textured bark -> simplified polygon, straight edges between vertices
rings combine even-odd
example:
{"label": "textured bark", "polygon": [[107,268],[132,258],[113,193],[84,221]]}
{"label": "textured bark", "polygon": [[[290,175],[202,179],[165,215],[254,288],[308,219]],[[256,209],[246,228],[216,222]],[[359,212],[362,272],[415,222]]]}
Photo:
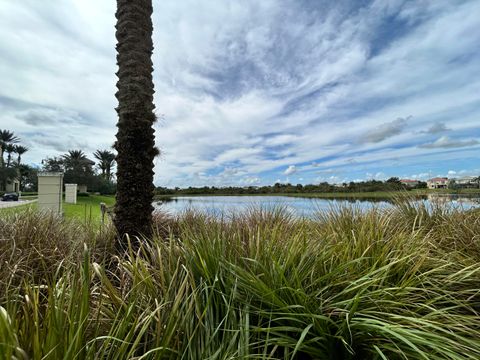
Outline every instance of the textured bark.
{"label": "textured bark", "polygon": [[118,129],[115,147],[117,151],[117,188],[114,223],[119,234],[119,244],[123,249],[122,237],[126,234],[133,236],[150,236],[152,231],[153,193],[153,161],[156,154],[153,124],[155,120],[153,100],[154,89],[152,77],[153,67],[151,59],[153,48],[152,36],[153,28],[151,19],[152,9],[152,0],[117,0],[117,23],[116,27],[118,76],[116,96],[119,104],[117,108],[118,118]]}

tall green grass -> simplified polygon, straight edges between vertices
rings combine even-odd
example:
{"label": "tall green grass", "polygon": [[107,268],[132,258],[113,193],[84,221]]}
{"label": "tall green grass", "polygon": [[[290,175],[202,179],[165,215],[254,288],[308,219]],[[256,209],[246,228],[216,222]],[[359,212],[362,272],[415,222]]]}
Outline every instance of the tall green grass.
{"label": "tall green grass", "polygon": [[215,218],[196,213],[186,213],[175,218],[158,215],[155,222],[156,237],[144,241],[135,253],[131,248],[123,257],[112,256],[113,229],[93,228],[81,223],[46,217],[32,211],[0,220],[0,359],[356,359],[480,359],[480,219],[477,213],[419,204],[403,203],[390,210],[375,209],[366,212],[354,207],[340,207],[319,214],[315,220],[296,219],[281,209],[270,211],[252,209],[247,213]]}

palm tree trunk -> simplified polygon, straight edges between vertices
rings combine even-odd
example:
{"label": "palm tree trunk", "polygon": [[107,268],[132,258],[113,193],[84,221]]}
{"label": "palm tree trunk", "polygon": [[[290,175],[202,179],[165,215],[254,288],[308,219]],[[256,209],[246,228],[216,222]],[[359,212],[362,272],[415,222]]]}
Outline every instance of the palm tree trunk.
{"label": "palm tree trunk", "polygon": [[118,77],[116,96],[120,105],[116,108],[119,117],[117,125],[118,129],[115,147],[118,153],[117,158],[117,187],[114,223],[119,234],[119,245],[122,249],[125,245],[122,240],[124,234],[136,236],[150,236],[152,232],[153,192],[153,160],[156,154],[153,124],[155,120],[153,100],[154,88],[152,76],[153,68],[151,57],[153,50],[152,34],[153,28],[151,18],[152,10],[152,0],[117,0],[116,25]]}

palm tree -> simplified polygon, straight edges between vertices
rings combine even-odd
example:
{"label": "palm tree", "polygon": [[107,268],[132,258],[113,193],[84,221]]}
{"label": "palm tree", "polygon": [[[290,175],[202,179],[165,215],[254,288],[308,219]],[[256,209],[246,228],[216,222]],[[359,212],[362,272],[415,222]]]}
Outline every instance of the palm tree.
{"label": "palm tree", "polygon": [[7,168],[10,167],[12,157],[12,153],[14,153],[16,149],[15,145],[11,143],[7,143],[4,148],[6,150],[4,150],[7,154],[7,162],[6,166]]}
{"label": "palm tree", "polygon": [[0,155],[1,167],[3,168],[5,164],[3,156],[6,149],[7,144],[12,144],[17,143],[19,142],[19,138],[15,136],[13,132],[6,130],[0,130]]}
{"label": "palm tree", "polygon": [[[155,141],[153,125],[155,121],[153,98],[154,88],[152,76],[153,66],[151,58],[153,50],[152,34],[153,28],[151,17],[153,11],[152,0],[117,0],[116,26],[118,77],[116,97],[118,101],[117,113],[118,117],[116,141],[115,146],[117,153],[117,187],[115,211],[115,225],[120,237],[125,234],[150,236],[152,231],[153,193],[153,159],[158,153],[155,147]],[[119,241],[119,247],[123,248],[123,242]]]}
{"label": "palm tree", "polygon": [[76,169],[84,165],[88,160],[86,156],[83,152],[82,150],[69,150],[66,154],[62,155],[63,162],[66,169]]}
{"label": "palm tree", "polygon": [[15,154],[16,152],[18,156],[17,159],[17,165],[20,165],[21,163],[21,156],[28,151],[28,148],[24,146],[20,145],[16,145],[15,148]]}
{"label": "palm tree", "polygon": [[99,164],[98,165],[102,172],[102,176],[108,180],[111,180],[111,171],[114,165],[115,161],[115,157],[116,157],[114,153],[108,150],[98,150],[94,153],[94,157],[99,160]]}

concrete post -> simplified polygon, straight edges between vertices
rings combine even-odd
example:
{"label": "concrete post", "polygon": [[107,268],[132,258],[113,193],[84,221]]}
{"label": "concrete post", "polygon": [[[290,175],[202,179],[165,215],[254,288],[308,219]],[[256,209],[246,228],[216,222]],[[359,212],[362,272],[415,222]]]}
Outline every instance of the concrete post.
{"label": "concrete post", "polygon": [[77,184],[65,184],[65,203],[77,204]]}
{"label": "concrete post", "polygon": [[38,172],[38,207],[40,211],[50,211],[55,214],[61,214],[62,210],[62,204],[63,172]]}

